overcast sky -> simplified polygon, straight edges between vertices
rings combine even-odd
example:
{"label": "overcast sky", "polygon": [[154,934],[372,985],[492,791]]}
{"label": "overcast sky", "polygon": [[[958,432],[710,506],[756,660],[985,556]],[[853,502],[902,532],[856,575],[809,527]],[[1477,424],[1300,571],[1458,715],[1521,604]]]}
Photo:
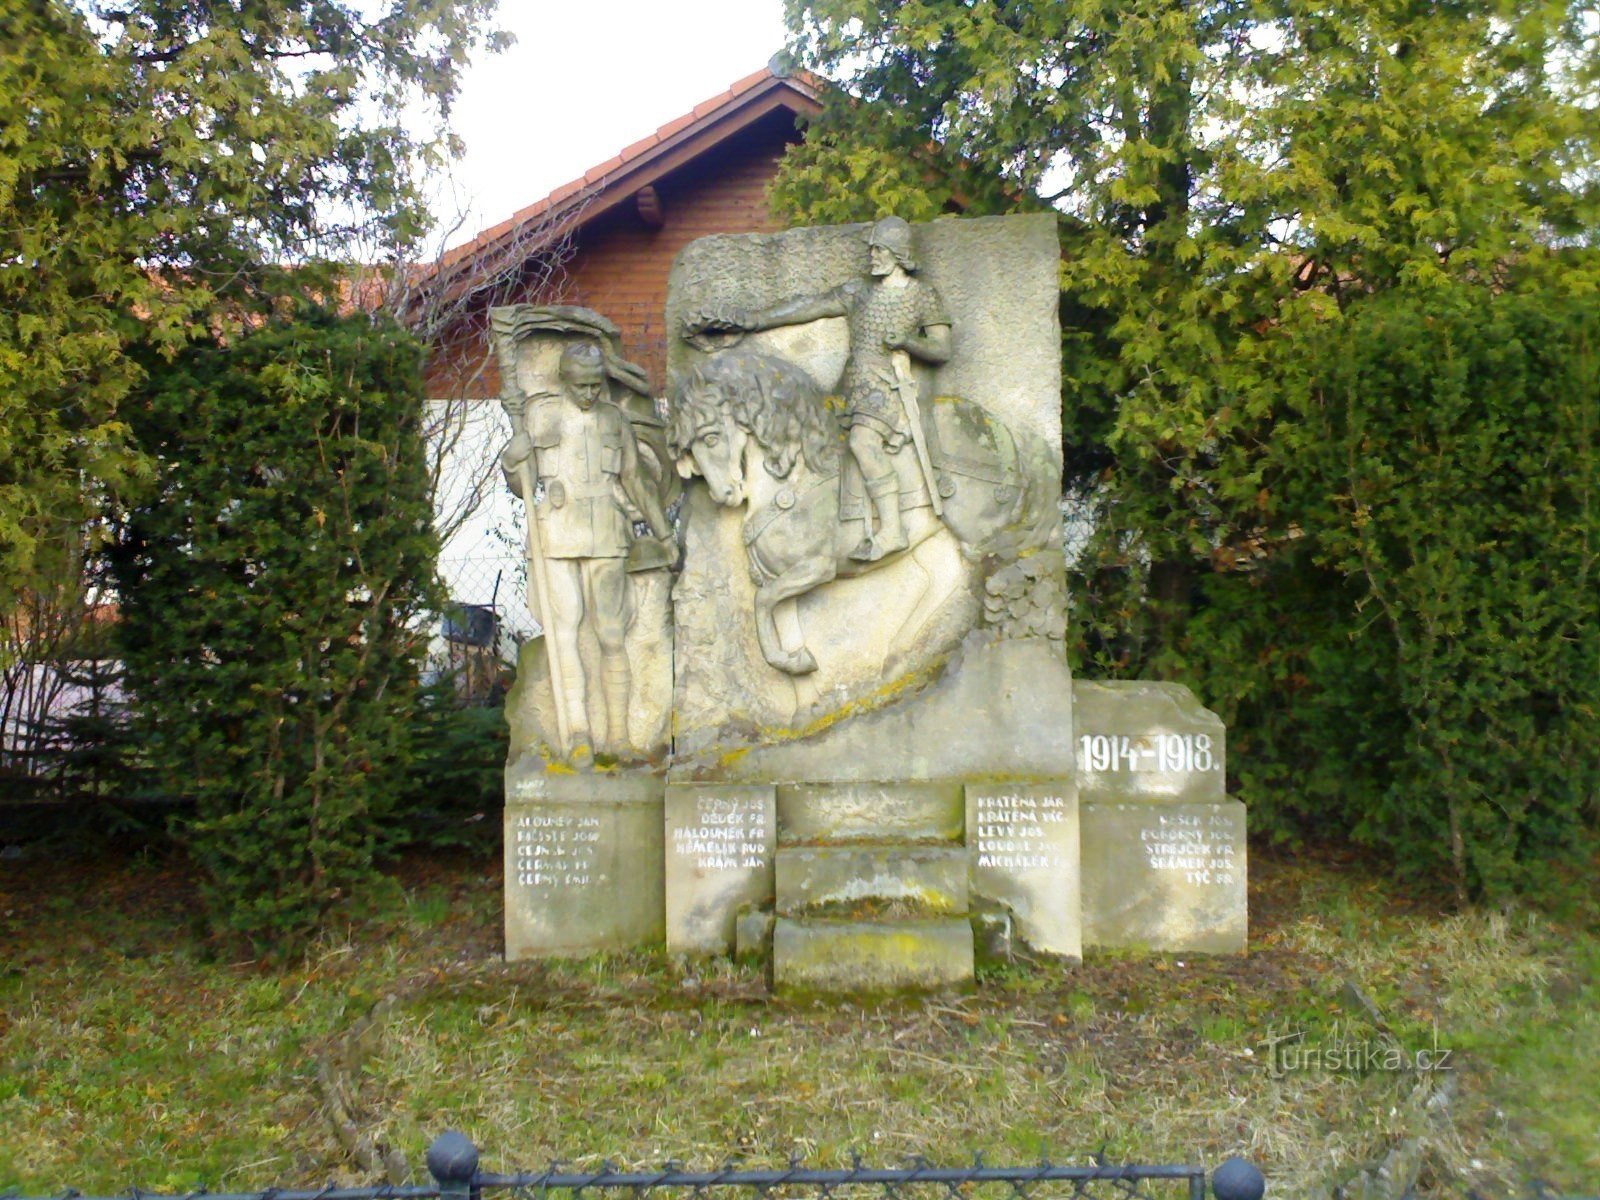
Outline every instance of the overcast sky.
{"label": "overcast sky", "polygon": [[763,66],[783,46],[782,0],[502,0],[498,23],[516,35],[516,45],[497,56],[484,55],[468,71],[452,123],[466,142],[466,157],[455,166],[451,189],[441,188],[434,208],[447,231],[459,210],[466,215],[445,243],[456,244],[497,223]]}

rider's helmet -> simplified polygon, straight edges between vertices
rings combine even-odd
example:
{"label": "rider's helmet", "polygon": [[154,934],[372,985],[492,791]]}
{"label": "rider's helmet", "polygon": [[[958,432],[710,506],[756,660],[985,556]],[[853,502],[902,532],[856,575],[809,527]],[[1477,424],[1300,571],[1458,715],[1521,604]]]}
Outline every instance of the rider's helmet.
{"label": "rider's helmet", "polygon": [[912,237],[910,225],[902,218],[895,216],[881,218],[873,227],[868,238],[869,247],[880,246],[890,251],[901,267],[908,272],[913,272],[917,269],[912,247]]}

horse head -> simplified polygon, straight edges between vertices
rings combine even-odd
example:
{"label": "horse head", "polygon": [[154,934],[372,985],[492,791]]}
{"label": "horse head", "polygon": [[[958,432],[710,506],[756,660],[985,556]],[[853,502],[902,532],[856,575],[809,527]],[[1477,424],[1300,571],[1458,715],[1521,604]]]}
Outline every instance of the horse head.
{"label": "horse head", "polygon": [[669,448],[681,477],[703,476],[715,500],[733,508],[746,501],[745,451],[752,442],[758,448],[766,471],[774,478],[788,478],[801,456],[813,470],[831,474],[839,468],[840,434],[823,404],[819,388],[804,370],[785,359],[757,350],[738,348],[713,355],[697,364],[675,390],[669,427]]}
{"label": "horse head", "polygon": [[686,480],[698,476],[704,478],[713,497],[719,504],[735,508],[745,502],[744,453],[750,433],[739,424],[724,381],[707,372],[703,363],[675,390],[668,429],[668,448],[680,476]]}

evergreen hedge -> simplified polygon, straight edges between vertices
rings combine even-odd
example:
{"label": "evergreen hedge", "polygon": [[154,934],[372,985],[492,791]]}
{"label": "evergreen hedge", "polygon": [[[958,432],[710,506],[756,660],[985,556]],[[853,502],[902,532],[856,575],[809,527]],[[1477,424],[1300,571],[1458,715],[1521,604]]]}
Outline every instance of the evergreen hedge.
{"label": "evergreen hedge", "polygon": [[152,765],[171,794],[193,799],[196,815],[178,832],[205,875],[210,918],[217,932],[284,949],[312,931],[330,908],[373,881],[373,859],[391,833],[385,822],[406,779],[424,611],[432,600],[436,545],[423,455],[421,349],[410,335],[381,321],[314,310],[274,321],[229,343],[218,339],[188,347],[171,363],[151,363],[146,384],[125,409],[140,447],[158,464],[159,488],[125,517],[113,556],[122,606],[121,643]]}
{"label": "evergreen hedge", "polygon": [[1591,299],[1546,288],[1504,292],[1463,284],[1440,288],[1402,288],[1371,298],[1337,321],[1285,333],[1278,370],[1281,404],[1264,445],[1254,447],[1268,538],[1253,561],[1217,555],[1193,591],[1191,614],[1168,660],[1232,725],[1229,766],[1255,827],[1287,836],[1353,840],[1383,851],[1401,870],[1447,880],[1460,897],[1492,898],[1540,886],[1551,859],[1593,853],[1600,806],[1600,353],[1600,313]]}

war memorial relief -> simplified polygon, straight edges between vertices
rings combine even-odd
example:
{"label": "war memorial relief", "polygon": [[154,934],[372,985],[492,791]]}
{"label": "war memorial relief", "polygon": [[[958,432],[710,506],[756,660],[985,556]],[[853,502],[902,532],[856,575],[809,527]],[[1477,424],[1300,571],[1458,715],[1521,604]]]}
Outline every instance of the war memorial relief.
{"label": "war memorial relief", "polygon": [[816,228],[700,239],[674,265],[667,304],[669,392],[662,412],[604,316],[574,307],[493,309],[492,335],[514,437],[500,459],[507,483],[528,505],[529,598],[546,636],[525,645],[508,711],[512,743],[506,773],[506,951],[511,958],[663,944],[674,952],[760,956],[779,990],[845,992],[970,986],[977,960],[1021,952],[1079,958],[1085,946],[1242,953],[1246,937],[1244,809],[1224,794],[1225,729],[1181,686],[1073,681],[1065,657],[1066,604],[1060,507],[1060,341],[1055,217],[1047,215]]}

